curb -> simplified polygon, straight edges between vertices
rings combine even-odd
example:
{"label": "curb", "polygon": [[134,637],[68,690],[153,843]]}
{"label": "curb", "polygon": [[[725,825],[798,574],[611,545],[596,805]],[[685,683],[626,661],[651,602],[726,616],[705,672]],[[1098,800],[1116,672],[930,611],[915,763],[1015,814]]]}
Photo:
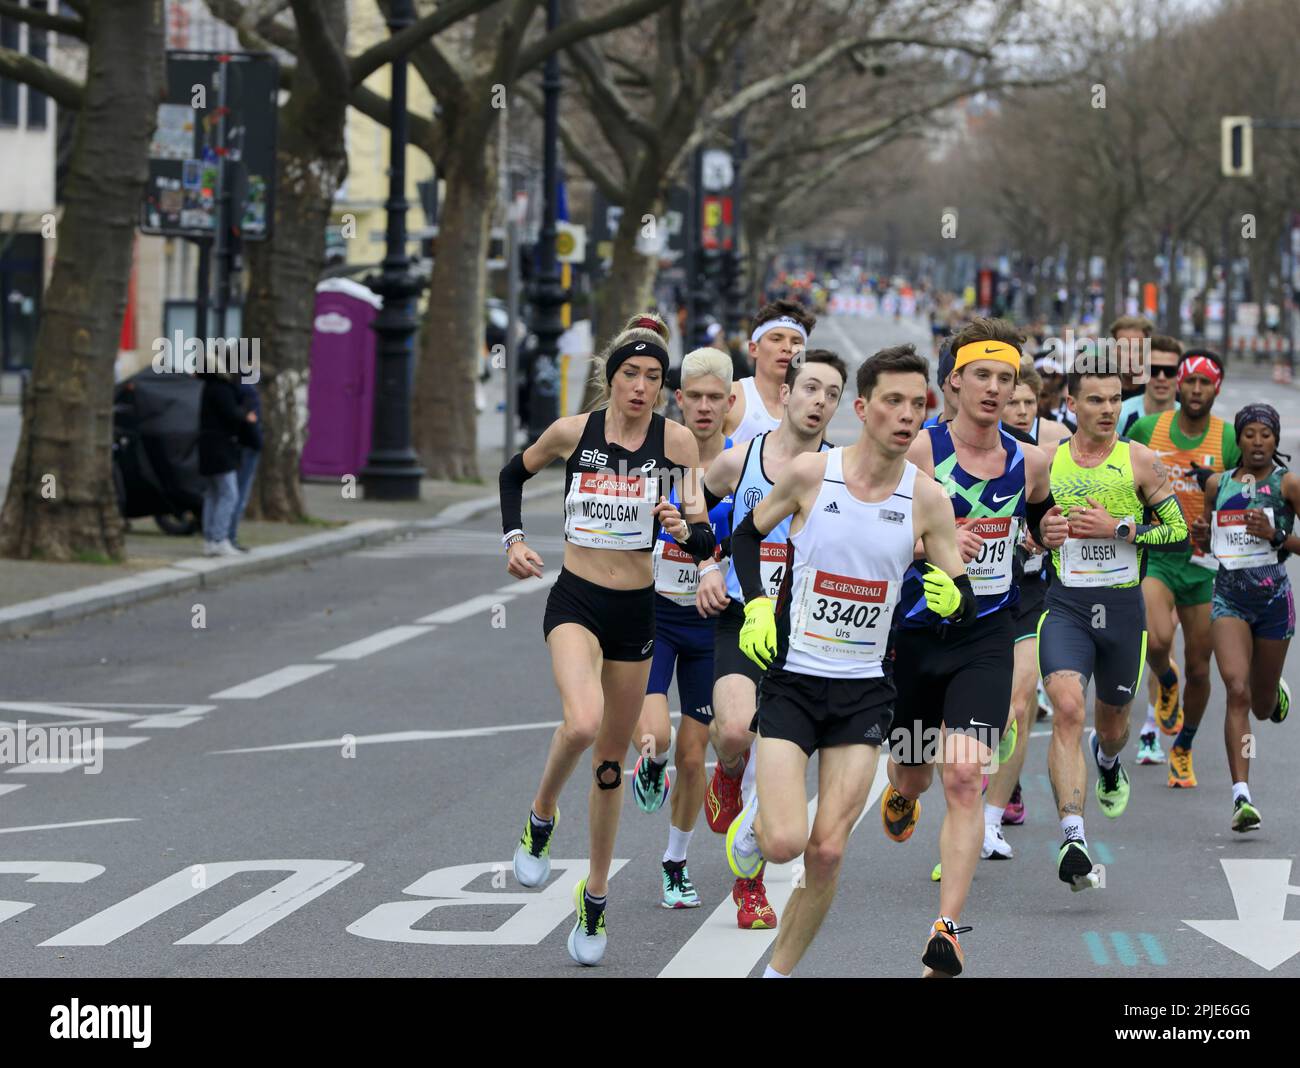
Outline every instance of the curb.
{"label": "curb", "polygon": [[[338,555],[360,548],[383,543],[407,534],[418,534],[459,523],[500,506],[496,495],[470,499],[450,505],[433,517],[416,520],[367,519],[351,523],[342,529],[318,533],[255,549],[238,558],[189,557],[162,568],[0,608],[0,639],[192,589],[213,588],[249,575],[272,571],[291,564]],[[525,500],[560,492],[562,481],[540,486],[524,491]]]}

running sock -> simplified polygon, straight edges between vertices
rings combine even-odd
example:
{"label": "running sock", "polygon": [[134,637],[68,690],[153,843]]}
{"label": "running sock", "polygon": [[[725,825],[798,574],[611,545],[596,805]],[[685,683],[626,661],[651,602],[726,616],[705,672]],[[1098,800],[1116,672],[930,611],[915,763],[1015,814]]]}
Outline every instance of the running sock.
{"label": "running sock", "polygon": [[1192,748],[1195,735],[1199,727],[1184,722],[1184,724],[1174,741],[1174,746],[1189,750]]}
{"label": "running sock", "polygon": [[667,848],[663,856],[663,862],[684,862],[687,858],[687,853],[693,830],[683,831],[670,824],[670,831]]}
{"label": "running sock", "polygon": [[544,820],[539,817],[536,813],[530,810],[530,820],[533,827],[539,830],[545,830],[554,826],[554,817]]}
{"label": "running sock", "polygon": [[1248,784],[1245,782],[1234,782],[1232,787],[1233,799],[1234,805],[1239,798],[1244,798],[1247,803],[1251,803],[1252,800]]}
{"label": "running sock", "polygon": [[776,971],[771,965],[767,965],[762,978],[769,979],[787,979],[791,976]]}
{"label": "running sock", "polygon": [[984,810],[985,825],[997,828],[1001,826],[1005,807],[998,807],[985,803]]}
{"label": "running sock", "polygon": [[1163,687],[1167,689],[1173,687],[1178,679],[1177,675],[1172,666],[1163,673],[1157,676],[1158,680]]}
{"label": "running sock", "polygon": [[584,898],[590,909],[597,911],[603,911],[607,903],[607,895],[602,895],[598,897],[593,895],[584,889]]}
{"label": "running sock", "polygon": [[1099,746],[1096,755],[1096,761],[1099,766],[1107,771],[1113,768],[1119,761],[1119,755],[1108,756],[1103,749]]}
{"label": "running sock", "polygon": [[1060,819],[1060,825],[1065,839],[1075,838],[1086,844],[1086,838],[1084,834],[1084,822],[1082,816],[1072,815]]}
{"label": "running sock", "polygon": [[1158,727],[1155,710],[1154,706],[1148,701],[1145,721],[1141,730],[1141,735],[1157,734]]}

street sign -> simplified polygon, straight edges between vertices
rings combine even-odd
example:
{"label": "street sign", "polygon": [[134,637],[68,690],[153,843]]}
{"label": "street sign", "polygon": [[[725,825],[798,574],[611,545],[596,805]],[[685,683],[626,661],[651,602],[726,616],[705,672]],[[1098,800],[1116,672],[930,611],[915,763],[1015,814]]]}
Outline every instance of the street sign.
{"label": "street sign", "polygon": [[1252,119],[1248,116],[1223,116],[1221,120],[1221,167],[1224,177],[1252,177],[1253,171]]}
{"label": "street sign", "polygon": [[144,233],[172,236],[211,237],[216,229],[222,191],[221,160],[226,160],[225,177],[230,183],[230,220],[245,240],[266,240],[270,235],[274,209],[279,78],[277,61],[270,54],[168,51],[165,96],[158,106],[156,128],[148,150],[148,174],[139,226]]}
{"label": "street sign", "polygon": [[583,262],[586,257],[586,227],[581,225],[565,222],[557,222],[556,250],[557,260],[562,263],[570,263]]}

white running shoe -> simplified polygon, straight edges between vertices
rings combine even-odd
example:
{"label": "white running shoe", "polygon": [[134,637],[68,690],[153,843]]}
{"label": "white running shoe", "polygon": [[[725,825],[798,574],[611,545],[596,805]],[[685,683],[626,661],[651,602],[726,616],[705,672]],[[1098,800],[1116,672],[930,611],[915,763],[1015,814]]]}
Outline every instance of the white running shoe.
{"label": "white running shoe", "polygon": [[212,555],[217,556],[234,557],[238,557],[242,555],[227,538],[222,541],[215,543]]}
{"label": "white running shoe", "polygon": [[600,962],[605,952],[607,940],[604,907],[598,913],[593,915],[585,897],[586,877],[575,886],[574,899],[577,916],[575,925],[567,940],[568,951],[573,961],[586,966],[594,966]]}
{"label": "white running shoe", "polygon": [[984,840],[981,852],[981,859],[1011,859],[1014,855],[1012,849],[1005,839],[1000,826],[986,824],[984,831]]}

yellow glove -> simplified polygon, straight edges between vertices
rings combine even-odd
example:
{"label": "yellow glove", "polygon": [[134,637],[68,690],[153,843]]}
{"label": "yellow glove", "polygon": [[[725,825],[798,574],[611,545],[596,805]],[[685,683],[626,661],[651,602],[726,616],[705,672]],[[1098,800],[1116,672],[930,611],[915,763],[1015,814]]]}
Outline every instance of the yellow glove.
{"label": "yellow glove", "polygon": [[776,654],[776,627],[773,602],[767,596],[746,602],[744,609],[745,620],[739,635],[739,645],[741,652],[762,669],[768,668]]}
{"label": "yellow glove", "polygon": [[927,563],[923,581],[926,603],[930,610],[941,617],[948,617],[958,610],[961,604],[961,596],[952,578],[945,572],[932,564]]}

